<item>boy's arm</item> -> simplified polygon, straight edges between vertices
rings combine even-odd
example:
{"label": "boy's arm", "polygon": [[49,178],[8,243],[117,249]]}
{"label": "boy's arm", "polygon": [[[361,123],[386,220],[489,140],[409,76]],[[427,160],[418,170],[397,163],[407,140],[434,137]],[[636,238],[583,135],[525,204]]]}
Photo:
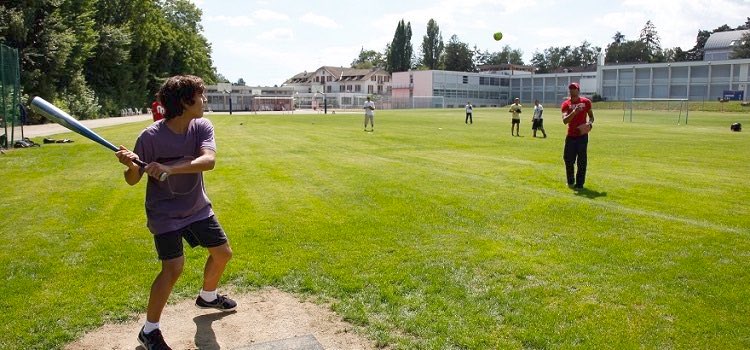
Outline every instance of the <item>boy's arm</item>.
{"label": "boy's arm", "polygon": [[216,154],[214,150],[209,148],[202,148],[198,157],[194,159],[182,161],[172,165],[166,165],[155,162],[150,163],[145,167],[145,171],[150,175],[158,178],[161,174],[165,172],[170,175],[175,174],[183,174],[198,173],[211,170],[215,167],[215,158]]}
{"label": "boy's arm", "polygon": [[590,108],[587,114],[589,119],[589,124],[592,124],[594,121],[594,117],[593,112]]}
{"label": "boy's arm", "polygon": [[132,186],[138,183],[142,177],[142,172],[140,171],[140,167],[133,162],[134,159],[138,159],[138,156],[134,152],[127,150],[122,144],[119,148],[120,150],[114,154],[122,164],[127,166],[127,169],[124,173],[125,182]]}

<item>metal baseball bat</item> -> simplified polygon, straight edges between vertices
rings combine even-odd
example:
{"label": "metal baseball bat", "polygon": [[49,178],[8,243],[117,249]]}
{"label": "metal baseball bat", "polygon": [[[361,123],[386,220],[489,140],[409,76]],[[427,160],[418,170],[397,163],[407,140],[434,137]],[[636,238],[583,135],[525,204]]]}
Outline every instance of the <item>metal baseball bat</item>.
{"label": "metal baseball bat", "polygon": [[[31,107],[34,111],[74,132],[75,132],[107,148],[116,152],[120,149],[96,133],[65,112],[38,96],[32,99],[31,103]],[[143,169],[147,164],[138,159],[132,161]],[[160,175],[159,180],[164,181],[169,175],[165,172]]]}

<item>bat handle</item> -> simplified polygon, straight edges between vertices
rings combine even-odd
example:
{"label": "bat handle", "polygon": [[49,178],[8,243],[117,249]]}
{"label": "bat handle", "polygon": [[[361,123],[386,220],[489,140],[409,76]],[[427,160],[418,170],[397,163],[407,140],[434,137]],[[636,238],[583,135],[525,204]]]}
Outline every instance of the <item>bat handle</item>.
{"label": "bat handle", "polygon": [[[147,164],[144,162],[138,159],[134,159],[133,161],[134,163],[142,168],[144,168]],[[164,181],[166,180],[169,175],[167,172],[162,172],[164,173],[161,173],[158,179],[163,182]]]}

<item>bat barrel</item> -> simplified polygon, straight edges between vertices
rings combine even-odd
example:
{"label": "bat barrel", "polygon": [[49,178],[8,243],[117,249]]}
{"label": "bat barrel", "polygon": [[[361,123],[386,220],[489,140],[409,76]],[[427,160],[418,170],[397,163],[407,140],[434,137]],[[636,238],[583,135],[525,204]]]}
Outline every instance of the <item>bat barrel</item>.
{"label": "bat barrel", "polygon": [[31,104],[32,110],[48,119],[61,125],[72,131],[77,133],[114,151],[120,150],[114,145],[97,134],[85,126],[65,112],[38,96],[32,99]]}

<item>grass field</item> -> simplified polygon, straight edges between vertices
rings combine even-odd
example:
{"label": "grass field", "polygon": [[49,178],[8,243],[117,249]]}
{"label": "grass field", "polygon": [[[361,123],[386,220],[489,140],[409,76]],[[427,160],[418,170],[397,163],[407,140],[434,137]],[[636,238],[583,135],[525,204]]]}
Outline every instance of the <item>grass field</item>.
{"label": "grass field", "polygon": [[[510,137],[510,115],[499,110],[476,109],[473,126],[463,124],[463,110],[377,111],[375,133],[363,132],[361,115],[212,115],[219,147],[217,169],[206,174],[207,191],[235,252],[223,281],[245,290],[271,286],[332,303],[334,310],[380,345],[403,349],[577,348],[750,349],[750,132],[730,133],[728,125],[738,120],[750,129],[748,114],[690,112],[690,125],[675,126],[671,115],[646,115],[637,123],[622,123],[622,111],[598,111],[589,146],[588,190],[576,193],[565,186],[562,152],[564,129],[552,107],[546,117],[547,139],[531,138],[530,121],[523,119],[521,137]],[[63,135],[77,142],[15,151],[0,157],[2,176],[0,275],[4,280],[0,307],[0,349],[56,349],[106,322],[122,322],[145,310],[148,288],[158,269],[151,236],[145,227],[144,183],[129,188],[121,178],[122,167],[111,153],[75,134]],[[185,271],[171,300],[192,298],[199,289],[205,250],[188,250]],[[145,122],[97,130],[112,142],[131,146]]]}

